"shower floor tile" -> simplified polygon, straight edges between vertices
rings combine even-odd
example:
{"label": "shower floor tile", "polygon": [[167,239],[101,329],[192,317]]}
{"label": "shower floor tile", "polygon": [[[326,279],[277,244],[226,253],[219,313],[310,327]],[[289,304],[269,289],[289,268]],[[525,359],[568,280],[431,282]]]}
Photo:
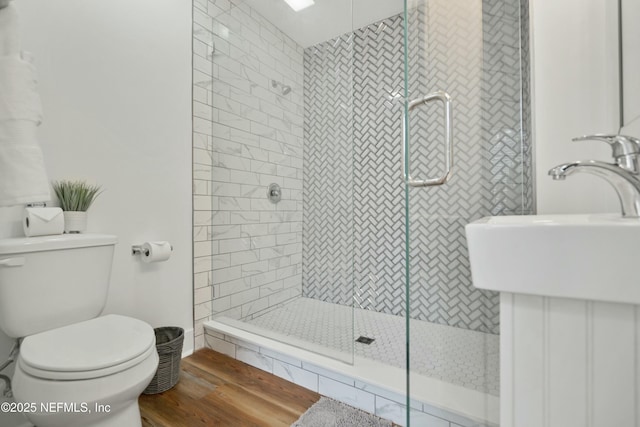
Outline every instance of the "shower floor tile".
{"label": "shower floor tile", "polygon": [[[406,328],[405,318],[361,309],[355,309],[308,298],[299,298],[279,308],[247,322],[256,326],[347,353],[351,353],[401,368],[406,368],[405,332]],[[493,395],[499,396],[499,336],[411,319],[410,326],[411,371],[447,382]],[[355,339],[362,336],[376,339],[370,344],[356,343]]]}

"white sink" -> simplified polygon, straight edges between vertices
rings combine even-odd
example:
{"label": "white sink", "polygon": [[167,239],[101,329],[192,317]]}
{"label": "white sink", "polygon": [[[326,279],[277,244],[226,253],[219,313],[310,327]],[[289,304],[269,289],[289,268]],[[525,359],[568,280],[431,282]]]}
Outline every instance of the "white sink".
{"label": "white sink", "polygon": [[513,216],[487,217],[468,224],[466,228],[473,282],[477,288],[516,293],[640,304],[640,244],[640,219],[624,219],[615,215],[540,215],[536,216]]}

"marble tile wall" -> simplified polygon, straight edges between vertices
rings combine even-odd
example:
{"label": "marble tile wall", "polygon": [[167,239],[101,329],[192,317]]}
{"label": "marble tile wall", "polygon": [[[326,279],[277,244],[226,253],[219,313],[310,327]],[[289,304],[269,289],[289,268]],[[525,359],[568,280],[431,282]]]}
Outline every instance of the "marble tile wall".
{"label": "marble tile wall", "polygon": [[[243,2],[224,0],[193,0],[193,119],[194,285],[194,310],[196,349],[204,346],[203,322],[219,315],[240,319],[252,318],[301,294],[302,209],[303,81],[303,49]],[[267,185],[277,182],[282,188],[282,200],[276,205],[266,199]],[[283,94],[283,86],[292,87],[289,93]]]}

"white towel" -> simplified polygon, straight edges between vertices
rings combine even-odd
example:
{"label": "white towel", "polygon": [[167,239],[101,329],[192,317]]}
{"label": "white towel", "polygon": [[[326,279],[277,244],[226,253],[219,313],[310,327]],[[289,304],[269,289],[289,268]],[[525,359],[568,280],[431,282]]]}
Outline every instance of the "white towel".
{"label": "white towel", "polygon": [[[0,56],[3,56],[19,52],[21,48],[20,39],[18,28],[19,24],[18,14],[13,5],[8,5],[8,7],[3,8],[0,14]],[[2,0],[0,0],[0,6],[2,6]]]}
{"label": "white towel", "polygon": [[37,89],[37,80],[35,67],[29,62],[22,57],[29,57],[22,54],[12,54],[0,58],[0,123],[9,120],[29,120],[38,125],[42,122],[42,111],[40,98]]}
{"label": "white towel", "polygon": [[51,200],[49,184],[44,163],[42,152],[37,142],[36,133],[37,128],[34,122],[24,120],[0,122],[0,206],[22,205],[34,202],[41,202]]}
{"label": "white towel", "polygon": [[[36,130],[42,119],[40,99],[37,90],[35,67],[29,62],[23,59],[23,55],[19,53],[11,53],[0,57],[0,206],[9,206],[50,200],[49,182],[44,165],[43,156],[36,137]],[[0,23],[8,26],[1,35],[17,40],[17,15],[12,5],[0,10]]]}

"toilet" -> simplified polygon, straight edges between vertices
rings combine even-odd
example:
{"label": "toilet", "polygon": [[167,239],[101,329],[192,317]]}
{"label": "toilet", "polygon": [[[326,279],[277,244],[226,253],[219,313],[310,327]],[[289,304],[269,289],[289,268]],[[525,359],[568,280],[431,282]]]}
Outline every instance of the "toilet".
{"label": "toilet", "polygon": [[0,239],[0,329],[10,337],[22,339],[13,379],[13,392],[16,401],[30,406],[24,415],[37,427],[141,427],[138,398],[154,376],[158,365],[158,359],[153,328],[141,320],[114,314],[100,316],[106,302],[116,237],[108,235],[86,234]]}

